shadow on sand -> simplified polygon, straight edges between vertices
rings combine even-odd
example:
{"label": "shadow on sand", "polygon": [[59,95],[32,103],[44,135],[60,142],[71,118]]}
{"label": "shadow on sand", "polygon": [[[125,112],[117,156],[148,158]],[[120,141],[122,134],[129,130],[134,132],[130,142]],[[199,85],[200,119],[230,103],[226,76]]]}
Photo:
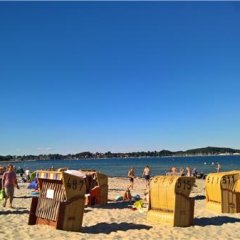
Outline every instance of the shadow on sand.
{"label": "shadow on sand", "polygon": [[206,199],[205,195],[198,195],[193,198],[196,200],[202,200]]}
{"label": "shadow on sand", "polygon": [[87,213],[93,211],[90,209],[84,209],[84,213]]}
{"label": "shadow on sand", "polygon": [[14,196],[14,198],[21,198],[25,199],[28,198],[32,198],[34,196]]}
{"label": "shadow on sand", "polygon": [[111,188],[107,190],[110,191],[123,191],[121,192],[126,191],[124,189],[120,188]]}
{"label": "shadow on sand", "polygon": [[194,225],[202,226],[213,225],[218,226],[228,223],[233,223],[240,222],[240,219],[238,218],[231,217],[225,216],[218,216],[216,217],[211,217],[195,218],[194,221]]}
{"label": "shadow on sand", "polygon": [[29,214],[29,210],[28,210],[25,208],[17,208],[15,209],[3,211],[0,211],[0,215],[8,215],[12,214],[17,215],[25,214]]}
{"label": "shadow on sand", "polygon": [[125,202],[121,201],[123,202],[119,201],[121,202],[108,202],[108,204],[99,206],[98,205],[92,206],[95,208],[110,209],[118,209],[131,208],[131,207],[133,204],[133,202]]}
{"label": "shadow on sand", "polygon": [[152,228],[151,226],[144,225],[140,224],[136,224],[123,222],[124,223],[99,223],[95,225],[87,227],[83,227],[82,230],[83,233],[99,234],[100,233],[110,234],[112,232],[121,231],[125,231],[133,229],[141,230],[142,229],[148,230]]}

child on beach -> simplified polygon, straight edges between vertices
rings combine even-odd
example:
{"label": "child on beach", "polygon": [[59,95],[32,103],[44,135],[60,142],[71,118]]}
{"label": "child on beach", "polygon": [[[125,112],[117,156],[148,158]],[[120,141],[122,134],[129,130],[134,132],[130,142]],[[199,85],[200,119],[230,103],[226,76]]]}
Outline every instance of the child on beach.
{"label": "child on beach", "polygon": [[149,186],[150,180],[150,172],[151,174],[150,167],[147,165],[146,165],[143,171],[142,175],[145,179],[146,183],[146,188],[150,187]]}
{"label": "child on beach", "polygon": [[135,176],[135,169],[132,167],[128,172],[128,176],[130,181],[130,185],[129,185],[128,189],[132,188],[133,189],[134,180]]}
{"label": "child on beach", "polygon": [[191,169],[188,165],[188,167],[186,167],[187,174],[185,175],[189,177],[191,176]]}
{"label": "child on beach", "polygon": [[180,176],[185,176],[185,169],[182,167],[180,170]]}
{"label": "child on beach", "polygon": [[129,187],[125,192],[123,198],[124,201],[131,201],[132,199],[131,193]]}

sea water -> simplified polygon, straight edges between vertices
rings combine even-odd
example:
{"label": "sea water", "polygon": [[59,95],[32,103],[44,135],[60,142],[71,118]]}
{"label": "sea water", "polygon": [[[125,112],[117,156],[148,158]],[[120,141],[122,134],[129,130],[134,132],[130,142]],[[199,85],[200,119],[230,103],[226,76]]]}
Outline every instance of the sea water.
{"label": "sea water", "polygon": [[[198,156],[196,157],[161,157],[151,158],[147,157],[137,158],[118,158],[96,159],[65,160],[46,160],[30,161],[16,162],[12,163],[17,167],[15,168],[22,167],[24,170],[28,167],[32,171],[40,169],[59,168],[66,167],[69,169],[94,169],[99,171],[110,176],[127,177],[127,174],[130,167],[134,167],[136,175],[140,177],[142,174],[143,168],[147,165],[149,165],[151,169],[151,174],[152,176],[165,174],[170,168],[174,166],[180,169],[181,167],[185,168],[188,166],[191,168],[196,168],[199,173],[201,172],[205,174],[212,172],[216,172],[217,163],[220,163],[222,167],[222,171],[235,170],[240,170],[240,156]],[[6,161],[5,163],[0,164],[3,165],[7,165]]]}

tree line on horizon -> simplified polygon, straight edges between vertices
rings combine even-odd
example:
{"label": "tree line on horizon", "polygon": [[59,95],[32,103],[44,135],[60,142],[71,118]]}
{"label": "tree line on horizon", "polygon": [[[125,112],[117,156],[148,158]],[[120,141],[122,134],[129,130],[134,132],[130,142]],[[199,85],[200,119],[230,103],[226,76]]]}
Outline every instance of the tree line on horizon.
{"label": "tree line on horizon", "polygon": [[99,153],[100,152],[92,153],[87,151],[75,154],[69,154],[65,155],[59,154],[50,154],[32,155],[28,155],[18,156],[14,155],[0,156],[0,161],[16,161],[39,160],[71,160],[82,159],[99,158],[97,159],[106,158],[128,158],[137,157],[135,158],[142,157],[160,157],[183,156],[211,155],[228,154],[240,154],[240,150],[230,148],[212,147],[206,147],[204,148],[200,148],[192,149],[184,151],[175,151],[175,152],[167,150],[155,151],[142,151],[138,152],[120,153],[111,153],[113,152]]}

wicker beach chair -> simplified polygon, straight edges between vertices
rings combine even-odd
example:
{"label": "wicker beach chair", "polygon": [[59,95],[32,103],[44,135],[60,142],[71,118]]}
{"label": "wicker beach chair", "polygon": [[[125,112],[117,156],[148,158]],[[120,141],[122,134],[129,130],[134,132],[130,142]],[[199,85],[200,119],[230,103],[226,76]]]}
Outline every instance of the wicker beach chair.
{"label": "wicker beach chair", "polygon": [[206,209],[214,211],[220,213],[239,213],[240,211],[240,191],[239,172],[235,171],[230,172],[212,173],[207,176],[206,179]]}
{"label": "wicker beach chair", "polygon": [[147,215],[147,220],[150,222],[167,224],[172,226],[183,227],[191,226],[193,224],[194,210],[194,199],[189,197],[192,188],[196,178],[191,177],[171,176],[157,176],[152,179],[150,184],[149,201],[149,209]]}
{"label": "wicker beach chair", "polygon": [[86,180],[86,191],[88,195],[88,196],[86,199],[86,205],[93,205],[98,204],[103,205],[107,204],[108,198],[108,176],[95,170],[82,170],[80,171],[87,175],[86,176],[85,182]]}
{"label": "wicker beach chair", "polygon": [[30,210],[29,221],[29,225],[39,224],[43,224],[50,225],[58,229],[70,231],[80,231],[82,224],[83,215],[85,204],[84,206],[85,199],[86,187],[84,178],[62,171],[36,171],[36,178],[37,176],[40,192],[39,197],[33,197]]}

